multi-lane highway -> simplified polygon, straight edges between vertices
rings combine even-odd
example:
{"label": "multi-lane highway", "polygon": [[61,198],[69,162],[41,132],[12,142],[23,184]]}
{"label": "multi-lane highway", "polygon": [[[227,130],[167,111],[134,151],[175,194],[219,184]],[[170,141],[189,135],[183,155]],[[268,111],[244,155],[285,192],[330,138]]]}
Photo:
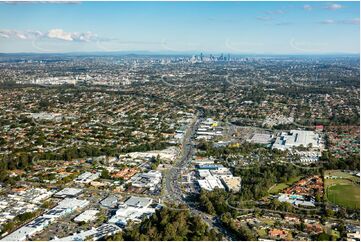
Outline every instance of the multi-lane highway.
{"label": "multi-lane highway", "polygon": [[165,195],[169,199],[178,202],[183,202],[183,194],[181,188],[179,184],[179,180],[181,172],[181,170],[186,168],[187,164],[191,161],[193,153],[192,138],[194,136],[200,121],[200,113],[197,114],[192,121],[191,125],[188,128],[184,136],[182,144],[182,148],[180,156],[176,161],[172,168],[168,171],[165,177],[166,181],[165,183],[166,187]]}
{"label": "multi-lane highway", "polygon": [[172,168],[166,173],[165,178],[165,198],[170,201],[174,202],[178,204],[182,204],[186,205],[189,210],[192,214],[200,216],[204,221],[208,224],[209,228],[212,228],[224,235],[224,239],[228,240],[232,240],[234,239],[222,225],[217,217],[209,215],[199,210],[197,206],[190,202],[186,200],[186,196],[182,190],[180,184],[180,178],[182,170],[186,169],[188,164],[191,162],[194,150],[193,149],[192,139],[195,137],[195,134],[199,124],[202,120],[203,112],[199,111],[188,128],[185,134],[182,144],[182,150],[179,157],[176,161]]}

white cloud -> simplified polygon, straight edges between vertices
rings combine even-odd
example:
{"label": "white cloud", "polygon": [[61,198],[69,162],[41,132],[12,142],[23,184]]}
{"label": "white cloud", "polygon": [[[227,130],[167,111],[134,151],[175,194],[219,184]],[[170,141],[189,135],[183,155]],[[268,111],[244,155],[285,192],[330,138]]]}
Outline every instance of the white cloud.
{"label": "white cloud", "polygon": [[[65,41],[73,41],[88,42],[93,41],[100,40],[97,35],[91,32],[67,32],[62,29],[52,29],[44,33],[40,31],[24,31],[0,29],[0,38],[12,39],[27,40],[51,39],[53,39]],[[102,40],[106,40],[104,37]]]}
{"label": "white cloud", "polygon": [[314,8],[310,5],[307,4],[303,6],[303,9],[309,11],[313,9]]}
{"label": "white cloud", "polygon": [[9,38],[27,40],[31,40],[39,37],[43,35],[40,31],[20,31],[14,30],[0,29],[0,38]]}
{"label": "white cloud", "polygon": [[64,30],[60,29],[52,29],[47,33],[47,37],[50,38],[63,40],[68,41],[83,41],[87,42],[98,39],[97,38],[97,35],[92,33],[93,32],[86,32],[82,33],[74,32],[65,32]]}
{"label": "white cloud", "polygon": [[47,33],[47,37],[50,38],[63,40],[68,41],[73,41],[72,35],[71,33],[67,33],[65,32],[61,29],[52,29]]}
{"label": "white cloud", "polygon": [[99,39],[97,35],[91,32],[87,32],[83,33],[73,33],[72,36],[73,39],[79,41],[84,41],[88,42],[93,40],[97,40]]}
{"label": "white cloud", "polygon": [[6,38],[7,39],[11,37],[7,34],[0,32],[0,38]]}
{"label": "white cloud", "polygon": [[340,4],[333,3],[335,4],[331,4],[326,7],[327,9],[332,10],[337,10],[345,7]]}

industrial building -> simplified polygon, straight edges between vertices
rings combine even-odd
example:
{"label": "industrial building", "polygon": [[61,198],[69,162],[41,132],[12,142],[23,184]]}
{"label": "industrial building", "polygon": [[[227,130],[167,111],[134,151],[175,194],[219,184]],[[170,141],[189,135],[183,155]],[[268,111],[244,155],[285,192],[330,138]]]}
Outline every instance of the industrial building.
{"label": "industrial building", "polygon": [[82,189],[74,188],[64,188],[64,189],[54,194],[54,197],[61,198],[66,198],[77,197],[82,191]]}
{"label": "industrial building", "polygon": [[58,205],[41,216],[33,220],[29,223],[10,234],[2,239],[4,241],[21,241],[28,240],[35,234],[41,231],[57,219],[66,215],[67,214],[71,213],[77,209],[83,208],[89,204],[89,202],[85,200],[81,200],[73,198],[67,198],[58,203]]}
{"label": "industrial building", "polygon": [[97,217],[96,215],[100,212],[97,210],[87,210],[85,211],[76,217],[74,218],[74,222],[87,222],[94,221],[98,218]]}
{"label": "industrial building", "polygon": [[216,188],[225,189],[221,181],[217,178],[213,176],[209,176],[202,180],[198,180],[198,183],[201,189],[207,190],[210,191],[214,190]]}
{"label": "industrial building", "polygon": [[87,184],[99,178],[100,177],[100,173],[98,172],[94,173],[88,172],[86,172],[80,175],[76,178],[73,180],[78,183],[83,183]]}
{"label": "industrial building", "polygon": [[233,176],[231,172],[228,168],[224,167],[220,167],[222,168],[219,168],[215,170],[210,170],[210,174],[211,172],[212,176],[214,176],[218,178],[228,177],[230,177],[228,178],[233,177]]}
{"label": "industrial building", "polygon": [[201,178],[205,178],[211,176],[212,176],[212,175],[209,170],[204,170],[206,169],[202,170],[204,169],[200,170],[197,170],[199,178],[200,177]]}
{"label": "industrial building", "polygon": [[155,212],[154,208],[150,207],[153,201],[151,198],[141,197],[137,197],[133,196],[131,197],[125,201],[125,203],[120,205],[119,208],[114,216],[110,218],[109,223],[118,225],[119,226],[123,227],[127,225],[127,221],[130,220],[136,222],[141,222],[143,217],[148,216],[149,216]]}
{"label": "industrial building", "polygon": [[149,188],[149,190],[153,191],[157,185],[161,183],[162,177],[162,176],[161,172],[152,170],[148,171],[150,172],[144,173],[139,173],[133,176],[128,182],[132,184],[132,186],[137,187],[145,188]]}
{"label": "industrial building", "polygon": [[198,169],[202,169],[213,170],[217,170],[225,167],[223,165],[211,164],[205,164],[203,165],[197,165],[195,166],[197,170]]}
{"label": "industrial building", "polygon": [[38,210],[43,202],[45,200],[52,196],[53,192],[46,189],[40,188],[35,188],[27,189],[23,188],[25,189],[20,189],[13,192],[4,196],[0,196],[0,227],[5,224],[14,219],[18,215],[29,212],[34,212]]}
{"label": "industrial building", "polygon": [[26,225],[18,229],[12,233],[2,239],[2,241],[23,241],[28,240],[35,234],[41,231],[42,230],[51,223],[52,219],[50,218],[38,217]]}
{"label": "industrial building", "polygon": [[101,205],[108,208],[115,208],[117,206],[118,202],[118,198],[115,196],[110,195],[100,202]]}
{"label": "industrial building", "polygon": [[210,191],[214,190],[215,188],[224,189],[231,192],[236,192],[240,191],[241,187],[241,177],[234,177],[231,171],[227,168],[222,165],[213,164],[209,164],[201,165],[197,164],[195,167],[197,168],[197,174],[200,179],[197,182],[200,188],[205,190]]}
{"label": "industrial building", "polygon": [[62,238],[56,238],[53,240],[68,241],[78,241],[93,240],[93,241],[102,239],[106,236],[110,236],[115,234],[121,231],[121,230],[118,226],[111,224],[104,224],[97,228],[93,228],[89,230],[66,237]]}

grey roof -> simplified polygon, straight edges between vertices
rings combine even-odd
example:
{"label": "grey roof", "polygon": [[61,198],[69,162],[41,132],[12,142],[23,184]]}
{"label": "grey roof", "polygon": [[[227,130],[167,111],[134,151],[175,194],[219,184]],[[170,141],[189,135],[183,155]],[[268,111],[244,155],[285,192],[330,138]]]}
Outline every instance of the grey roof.
{"label": "grey roof", "polygon": [[115,196],[111,196],[113,195],[109,196],[100,202],[102,206],[111,207],[115,206],[117,204],[118,200],[119,199]]}
{"label": "grey roof", "polygon": [[129,198],[125,203],[126,205],[136,207],[147,207],[152,201],[152,199],[151,198],[141,197],[137,197],[133,196]]}

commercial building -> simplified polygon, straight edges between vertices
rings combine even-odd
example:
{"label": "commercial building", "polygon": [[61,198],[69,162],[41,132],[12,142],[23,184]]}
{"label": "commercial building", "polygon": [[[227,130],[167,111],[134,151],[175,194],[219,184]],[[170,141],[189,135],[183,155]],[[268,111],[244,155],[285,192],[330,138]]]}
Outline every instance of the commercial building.
{"label": "commercial building", "polygon": [[141,197],[137,197],[133,196],[126,200],[125,203],[120,205],[118,210],[117,210],[115,215],[109,220],[109,223],[115,224],[122,227],[126,226],[129,219],[130,220],[136,222],[141,222],[144,217],[148,217],[149,216],[155,212],[154,208],[150,207],[153,201],[151,198]]}
{"label": "commercial building", "polygon": [[93,228],[89,230],[66,237],[62,238],[55,238],[55,240],[66,241],[80,241],[93,240],[93,241],[102,239],[106,236],[110,236],[115,234],[121,231],[121,230],[118,226],[111,224],[104,224],[97,228]]}
{"label": "commercial building", "polygon": [[118,198],[115,196],[110,195],[100,202],[101,205],[108,208],[115,208],[117,206],[118,202]]}
{"label": "commercial building", "polygon": [[54,193],[46,189],[36,188],[32,188],[28,189],[24,188],[25,189],[16,189],[11,193],[6,195],[0,196],[0,227],[5,224],[14,219],[18,215],[29,212],[34,212],[38,210],[43,201],[50,197]]}
{"label": "commercial building", "polygon": [[210,118],[207,119],[203,121],[202,121],[198,129],[197,130],[196,135],[197,135],[196,139],[206,139],[208,140],[213,138],[216,136],[220,136],[224,133],[222,133],[223,128],[219,127],[218,128],[219,123]]}
{"label": "commercial building", "polygon": [[206,158],[202,158],[204,159],[200,159],[192,160],[192,163],[196,165],[203,165],[214,164],[214,160],[212,159]]}
{"label": "commercial building", "polygon": [[211,164],[205,164],[203,165],[197,165],[195,166],[197,170],[198,169],[202,169],[213,170],[217,170],[224,167],[223,165]]}
{"label": "commercial building", "polygon": [[197,170],[199,178],[200,177],[201,178],[205,178],[211,176],[212,176],[212,175],[209,170],[204,170],[206,169],[202,170]]}
{"label": "commercial building", "polygon": [[41,216],[33,220],[29,223],[10,234],[1,240],[8,241],[21,241],[28,240],[35,234],[41,231],[57,219],[70,213],[77,209],[83,208],[89,204],[89,202],[85,200],[80,200],[73,198],[67,198],[58,203],[58,205]]}
{"label": "commercial building", "polygon": [[197,181],[201,189],[202,189],[210,191],[214,190],[216,188],[225,189],[221,181],[217,178],[213,176],[209,176],[202,180],[199,180]]}
{"label": "commercial building", "polygon": [[51,223],[52,219],[43,217],[38,217],[26,225],[18,229],[12,233],[2,239],[2,241],[23,241],[28,240],[35,234],[41,231],[42,230]]}
{"label": "commercial building", "polygon": [[85,211],[76,217],[74,218],[74,222],[88,222],[96,220],[97,217],[95,216],[100,212],[97,210],[87,210]]}
{"label": "commercial building", "polygon": [[136,187],[145,188],[149,188],[150,191],[154,190],[157,185],[161,183],[162,177],[162,176],[161,172],[153,170],[150,171],[146,173],[139,173],[133,176],[128,182],[132,184],[132,186]]}
{"label": "commercial building", "polygon": [[295,130],[291,130],[289,133],[283,132],[277,137],[275,142],[272,147],[272,149],[286,150],[290,149],[294,147],[302,146],[306,147],[310,146],[312,148],[320,148],[321,144],[321,138],[319,134],[313,131]]}
{"label": "commercial building", "polygon": [[76,178],[75,177],[74,181],[80,183],[85,183],[87,184],[99,178],[100,177],[100,173],[98,172],[94,173],[88,172],[86,172],[80,175]]}
{"label": "commercial building", "polygon": [[210,173],[214,176],[218,178],[229,177],[229,178],[234,176],[232,175],[231,171],[228,168],[224,167],[221,167],[216,170],[210,170]]}
{"label": "commercial building", "polygon": [[54,197],[60,198],[64,198],[69,197],[67,198],[76,197],[82,192],[82,189],[74,188],[64,188],[64,189],[54,194]]}
{"label": "commercial building", "polygon": [[231,192],[236,192],[240,191],[241,187],[241,177],[233,177],[233,175],[229,168],[223,167],[223,165],[208,164],[206,165],[196,165],[198,175],[201,179],[196,181],[201,189],[211,191],[216,188],[225,189]]}
{"label": "commercial building", "polygon": [[85,200],[82,200],[74,198],[67,198],[58,203],[58,205],[54,208],[63,208],[67,209],[68,208],[72,210],[73,211],[77,209],[83,208],[89,204],[89,201]]}
{"label": "commercial building", "polygon": [[149,207],[151,204],[153,200],[151,198],[141,197],[137,197],[133,196],[126,200],[125,205],[133,207],[142,208]]}

